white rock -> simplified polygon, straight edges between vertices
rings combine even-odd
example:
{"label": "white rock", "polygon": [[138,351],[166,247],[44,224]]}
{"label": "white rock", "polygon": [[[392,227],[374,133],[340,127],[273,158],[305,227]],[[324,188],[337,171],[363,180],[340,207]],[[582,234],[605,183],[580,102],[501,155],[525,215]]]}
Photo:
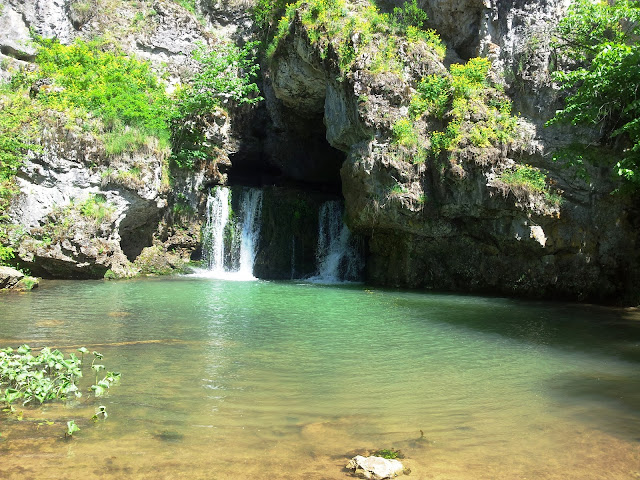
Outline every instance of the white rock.
{"label": "white rock", "polygon": [[375,456],[366,457],[358,455],[350,460],[346,467],[354,472],[355,474],[367,479],[378,480],[393,478],[404,473],[404,467],[400,461],[393,459],[387,459]]}

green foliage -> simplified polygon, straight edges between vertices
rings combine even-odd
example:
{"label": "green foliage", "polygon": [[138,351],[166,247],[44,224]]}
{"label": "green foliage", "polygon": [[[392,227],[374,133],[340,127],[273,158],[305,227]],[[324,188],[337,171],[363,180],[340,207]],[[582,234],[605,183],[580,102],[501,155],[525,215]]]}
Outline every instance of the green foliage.
{"label": "green foliage", "polygon": [[78,204],[77,207],[80,213],[85,217],[93,220],[97,223],[101,223],[106,219],[108,220],[114,212],[114,207],[108,204],[105,196],[101,194],[92,194],[84,201]]}
{"label": "green foliage", "polygon": [[415,125],[411,119],[407,118],[401,118],[396,121],[392,127],[393,135],[393,139],[395,146],[395,155],[399,160],[408,161],[415,164],[423,163],[426,159],[426,151],[421,144],[420,137]]}
{"label": "green foliage", "polygon": [[402,459],[406,456],[399,450],[391,448],[393,449],[381,449],[375,451],[370,455],[380,457],[387,459]]}
{"label": "green foliage", "polygon": [[397,183],[390,188],[389,193],[391,195],[401,195],[407,193],[407,190],[405,186],[401,184]]}
{"label": "green foliage", "polygon": [[258,0],[252,10],[252,16],[257,27],[268,35],[270,30],[273,26],[273,22],[275,18],[280,18],[287,4],[287,0]]}
{"label": "green foliage", "polygon": [[572,124],[601,125],[604,133],[604,142],[612,144],[614,140],[622,139],[622,158],[615,161],[614,172],[636,188],[640,188],[640,88],[640,19],[640,2],[636,0],[620,0],[612,4],[602,1],[576,0],[571,6],[567,15],[558,25],[556,46],[564,55],[580,64],[575,70],[567,72],[554,72],[554,78],[568,94],[564,106],[549,123],[568,122]]}
{"label": "green foliage", "polygon": [[[417,94],[412,100],[409,111],[416,119],[427,112],[437,117],[442,118],[450,104],[451,110],[447,113],[450,119],[444,131],[433,131],[430,139],[432,155],[437,156],[444,151],[452,152],[464,139],[476,147],[485,148],[498,143],[507,143],[512,140],[518,120],[511,115],[511,102],[492,88],[488,79],[490,61],[485,58],[473,58],[465,64],[453,64],[450,68],[451,77],[430,76],[418,85]],[[471,116],[477,119],[473,122],[467,122]]]}
{"label": "green foliage", "polygon": [[391,19],[393,27],[394,27],[404,33],[410,28],[421,30],[428,19],[428,15],[421,9],[417,6],[417,0],[413,0],[410,2],[408,1],[404,3],[402,7],[395,7]]}
{"label": "green foliage", "polygon": [[435,31],[422,29],[428,17],[417,5],[416,0],[405,3],[402,8],[396,7],[392,14],[381,13],[372,3],[358,4],[347,3],[343,0],[301,0],[287,4],[281,0],[273,2],[266,0],[260,0],[253,11],[254,19],[264,33],[267,45],[266,52],[267,58],[272,58],[279,44],[288,33],[297,11],[308,34],[310,42],[318,47],[321,57],[325,59],[330,43],[334,47],[341,72],[347,72],[359,53],[365,47],[377,36],[379,42],[376,48],[376,57],[371,68],[374,73],[389,72],[401,73],[403,66],[402,56],[398,49],[397,37],[405,37],[411,42],[424,42],[435,50],[437,55],[443,57],[445,52],[443,44]]}
{"label": "green foliage", "polygon": [[452,78],[451,85],[456,98],[464,97],[468,99],[472,97],[476,92],[490,86],[487,77],[491,63],[487,58],[477,57],[471,59],[465,64],[452,64],[450,70]]}
{"label": "green foliage", "polygon": [[[23,162],[23,155],[29,150],[38,150],[39,148],[33,140],[37,124],[37,110],[30,101],[28,96],[22,92],[12,92],[5,88],[0,91],[0,222],[7,219],[6,215],[11,199],[19,191],[13,179]],[[2,261],[2,253],[0,249],[0,261]]]}
{"label": "green foliage", "polygon": [[10,260],[14,258],[14,251],[12,247],[8,246],[4,246],[0,243],[0,265],[7,265]]}
{"label": "green foliage", "polygon": [[517,192],[526,192],[536,194],[542,194],[547,204],[558,207],[562,202],[562,197],[558,194],[552,192],[548,184],[546,175],[540,169],[527,165],[517,165],[511,169],[502,172],[497,179],[512,191]]}
{"label": "green foliage", "polygon": [[180,5],[188,11],[193,14],[196,14],[196,4],[195,0],[174,0],[175,2],[176,3]]}
{"label": "green foliage", "polygon": [[201,44],[192,54],[199,65],[198,71],[188,84],[177,91],[170,114],[171,141],[173,152],[172,159],[179,168],[193,168],[198,162],[206,160],[210,155],[204,135],[204,125],[206,118],[212,111],[230,103],[239,105],[246,104],[252,105],[264,99],[259,96],[259,88],[255,82],[259,69],[255,56],[255,51],[259,44],[258,42],[248,42],[241,48],[231,43],[225,43],[212,50]]}
{"label": "green foliage", "polygon": [[451,93],[451,78],[444,76],[440,76],[433,74],[421,80],[416,89],[417,93],[412,98],[409,109],[410,113],[413,118],[418,118],[427,113],[442,119],[450,100]]}
{"label": "green foliage", "polygon": [[127,56],[121,51],[102,51],[104,45],[98,40],[88,42],[78,39],[68,46],[62,45],[56,40],[36,38],[36,44],[38,48],[36,59],[39,68],[36,72],[24,74],[15,80],[30,85],[38,80],[45,79],[51,80],[55,88],[49,88],[46,94],[39,94],[40,100],[49,107],[64,111],[74,108],[94,113],[100,117],[108,128],[132,126],[151,132],[166,129],[164,113],[167,107],[167,99],[162,86],[148,64]]}
{"label": "green foliage", "polygon": [[29,291],[33,289],[40,284],[37,278],[29,276],[24,276],[18,283],[15,288],[20,291]]}
{"label": "green foliage", "polygon": [[502,182],[508,186],[514,188],[523,188],[531,192],[542,193],[547,191],[546,175],[537,168],[526,165],[517,165],[514,169],[505,171],[498,177]]}
{"label": "green foliage", "polygon": [[[47,347],[42,348],[38,356],[33,356],[31,348],[27,345],[23,345],[16,350],[10,348],[0,349],[0,401],[8,406],[18,401],[25,405],[34,405],[58,400],[62,401],[83,396],[78,383],[83,376],[83,365],[81,360],[77,358],[76,353],[71,353],[68,357],[58,350],[52,350]],[[120,374],[110,372],[101,382],[106,382],[108,388],[120,379]]]}
{"label": "green foliage", "polygon": [[409,119],[403,118],[396,121],[393,126],[393,132],[395,141],[402,145],[406,146],[410,146],[415,145],[418,141],[418,137],[415,131],[413,123]]}

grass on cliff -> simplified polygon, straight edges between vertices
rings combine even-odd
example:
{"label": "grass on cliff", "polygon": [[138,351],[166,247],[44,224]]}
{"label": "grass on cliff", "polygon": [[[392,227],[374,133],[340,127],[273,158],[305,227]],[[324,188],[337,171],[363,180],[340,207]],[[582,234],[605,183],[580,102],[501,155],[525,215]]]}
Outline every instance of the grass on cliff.
{"label": "grass on cliff", "polygon": [[295,2],[286,2],[286,0],[259,0],[253,11],[254,20],[266,37],[266,58],[272,58],[280,43],[288,34],[297,12],[302,23],[305,27],[311,44],[317,46],[323,59],[326,58],[331,44],[338,57],[338,64],[342,72],[347,72],[359,53],[378,37],[383,48],[376,48],[372,68],[375,72],[390,71],[401,72],[403,65],[403,60],[398,48],[396,39],[401,37],[410,43],[423,42],[435,51],[440,58],[444,57],[445,48],[435,31],[425,28],[427,14],[417,6],[416,0],[408,1],[401,7],[395,7],[392,13],[381,13],[373,3],[350,4],[343,0],[299,0]]}
{"label": "grass on cliff", "polygon": [[[408,1],[390,13],[381,13],[373,3],[352,5],[342,0],[316,0],[295,2],[260,0],[254,9],[254,18],[267,37],[266,57],[272,57],[298,15],[311,42],[325,59],[330,47],[336,52],[339,69],[344,74],[362,52],[367,51],[372,57],[368,68],[372,74],[392,73],[402,78],[408,62],[406,51],[417,43],[425,44],[437,60],[444,58],[445,48],[435,31],[426,28],[428,15],[417,6],[416,0]],[[400,158],[421,164],[429,155],[436,158],[446,151],[450,159],[456,150],[468,146],[484,148],[506,143],[513,139],[517,121],[511,114],[511,103],[508,98],[493,88],[489,79],[490,61],[484,58],[474,58],[464,64],[453,64],[448,73],[428,75],[417,83],[409,105],[409,116],[398,119],[391,127],[395,154]],[[434,117],[444,124],[444,129],[421,133],[418,121],[424,117]]]}
{"label": "grass on cliff", "polygon": [[[32,72],[22,71],[13,77],[12,84],[15,88],[31,89],[31,95],[40,103],[48,108],[64,112],[72,122],[75,118],[83,120],[96,117],[101,120],[103,128],[102,137],[106,144],[107,152],[120,154],[124,151],[134,151],[147,142],[146,138],[153,137],[166,140],[159,148],[168,148],[167,139],[166,111],[169,101],[162,85],[148,63],[128,56],[122,51],[98,39],[86,42],[78,39],[70,45],[62,45],[58,41],[36,37],[38,52],[36,58],[38,69]],[[120,138],[131,138],[131,131],[141,140],[124,144]],[[35,91],[33,85],[40,85]]]}
{"label": "grass on cliff", "polygon": [[[242,48],[223,42],[212,49],[201,45],[194,53],[194,59],[199,66],[198,73],[172,96],[166,94],[164,83],[149,63],[128,55],[109,41],[98,39],[87,41],[78,39],[68,46],[57,41],[35,37],[35,44],[38,50],[35,62],[38,68],[33,70],[21,69],[14,74],[10,85],[5,85],[0,93],[0,186],[0,215],[6,210],[8,201],[17,191],[12,180],[20,166],[25,153],[36,148],[33,140],[44,126],[47,109],[62,112],[68,127],[80,128],[102,139],[107,156],[136,152],[167,155],[172,148],[176,166],[190,168],[196,159],[205,160],[212,158],[212,151],[205,146],[204,130],[208,113],[216,106],[227,107],[231,104],[254,103],[261,100],[254,82],[258,67],[253,54],[255,43],[248,43]],[[189,131],[193,138],[185,139],[185,131]]]}
{"label": "grass on cliff", "polygon": [[[418,83],[409,105],[409,116],[398,119],[392,127],[394,142],[402,157],[416,163],[422,163],[427,155],[437,159],[441,154],[446,154],[450,162],[456,163],[455,153],[462,148],[470,147],[482,149],[511,142],[514,137],[518,118],[511,115],[511,102],[507,97],[492,86],[489,77],[490,61],[485,58],[474,58],[463,64],[452,64],[448,73],[428,75]],[[428,117],[437,119],[444,127],[427,132],[420,132],[420,120]]]}
{"label": "grass on cliff", "polygon": [[547,180],[547,176],[538,168],[527,165],[516,165],[511,168],[504,170],[497,178],[498,182],[507,189],[519,197],[522,192],[530,194],[539,194],[543,195],[545,202],[551,206],[559,206],[562,202],[561,196],[552,192]]}

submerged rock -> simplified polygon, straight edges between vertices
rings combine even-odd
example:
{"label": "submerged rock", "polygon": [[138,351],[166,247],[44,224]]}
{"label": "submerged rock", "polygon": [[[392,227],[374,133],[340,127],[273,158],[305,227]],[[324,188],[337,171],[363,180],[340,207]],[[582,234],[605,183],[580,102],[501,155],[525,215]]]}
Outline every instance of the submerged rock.
{"label": "submerged rock", "polygon": [[378,480],[393,478],[404,473],[404,466],[400,461],[393,459],[388,459],[374,456],[366,457],[359,455],[352,458],[347,465],[346,468],[350,470],[355,474],[363,478]]}

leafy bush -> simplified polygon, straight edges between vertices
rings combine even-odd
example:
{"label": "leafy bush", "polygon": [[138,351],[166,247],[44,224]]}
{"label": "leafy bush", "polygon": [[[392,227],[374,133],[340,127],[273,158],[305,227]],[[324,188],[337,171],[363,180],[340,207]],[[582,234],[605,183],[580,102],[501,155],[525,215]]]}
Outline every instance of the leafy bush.
{"label": "leafy bush", "polygon": [[199,65],[199,70],[187,85],[177,91],[170,114],[171,140],[173,153],[172,158],[176,166],[184,168],[193,168],[195,164],[208,158],[210,153],[205,141],[204,130],[206,117],[215,109],[230,104],[255,104],[263,99],[259,95],[259,89],[255,81],[259,68],[255,58],[255,51],[259,44],[258,42],[248,42],[241,48],[231,43],[225,43],[212,50],[201,44],[192,54]]}
{"label": "leafy bush", "polygon": [[51,88],[46,95],[41,95],[39,99],[49,107],[64,111],[74,107],[98,115],[108,127],[127,126],[134,126],[152,133],[166,128],[165,115],[167,100],[164,89],[150,68],[149,64],[127,56],[121,51],[102,51],[103,44],[98,40],[88,42],[78,39],[68,46],[60,44],[57,40],[50,40],[36,37],[37,50],[36,62],[40,67],[36,72],[25,74],[15,80],[31,85],[38,80],[48,79],[56,88]]}
{"label": "leafy bush", "polygon": [[[433,75],[422,80],[417,88],[417,93],[410,103],[410,112],[415,119],[427,112],[437,117],[442,118],[450,104],[449,121],[444,131],[436,131],[431,134],[431,154],[437,156],[444,151],[452,152],[464,138],[477,147],[485,148],[498,143],[507,143],[512,140],[518,120],[511,115],[511,102],[491,88],[488,76],[490,61],[485,58],[473,58],[465,64],[453,64],[450,68],[451,78]],[[472,113],[478,118],[474,122],[468,122]]]}
{"label": "leafy bush", "polygon": [[34,144],[33,139],[37,123],[37,111],[31,103],[28,96],[22,92],[11,92],[5,88],[0,94],[0,222],[6,220],[6,215],[11,199],[18,191],[14,178],[23,161],[23,155],[29,150],[38,150],[38,146]]}
{"label": "leafy bush", "polygon": [[9,260],[13,259],[14,257],[14,252],[12,247],[8,246],[4,246],[0,243],[0,265],[7,265]]}
{"label": "leafy bush", "polygon": [[612,144],[615,139],[621,138],[624,145],[620,160],[615,160],[615,172],[636,188],[640,188],[640,89],[640,41],[640,3],[636,0],[620,0],[612,4],[587,0],[575,0],[565,17],[558,26],[556,47],[565,55],[579,64],[577,69],[568,72],[556,71],[553,77],[568,94],[564,109],[560,110],[549,123],[566,122],[573,124],[602,124],[605,142]]}
{"label": "leafy bush", "polygon": [[433,74],[421,80],[416,89],[418,93],[412,98],[409,109],[412,117],[418,118],[427,113],[428,113],[440,118],[444,115],[447,106],[450,100],[451,90],[451,80],[445,76],[440,76]]}
{"label": "leafy bush", "polygon": [[490,86],[487,77],[491,63],[487,58],[477,57],[471,59],[465,64],[452,64],[450,68],[452,79],[451,83],[455,97],[460,97],[471,98],[476,92]]}
{"label": "leafy bush", "polygon": [[409,28],[419,30],[423,29],[424,25],[428,19],[428,15],[421,9],[417,6],[417,0],[413,0],[410,2],[408,1],[404,3],[402,7],[395,7],[391,19],[393,27],[405,34]]}

